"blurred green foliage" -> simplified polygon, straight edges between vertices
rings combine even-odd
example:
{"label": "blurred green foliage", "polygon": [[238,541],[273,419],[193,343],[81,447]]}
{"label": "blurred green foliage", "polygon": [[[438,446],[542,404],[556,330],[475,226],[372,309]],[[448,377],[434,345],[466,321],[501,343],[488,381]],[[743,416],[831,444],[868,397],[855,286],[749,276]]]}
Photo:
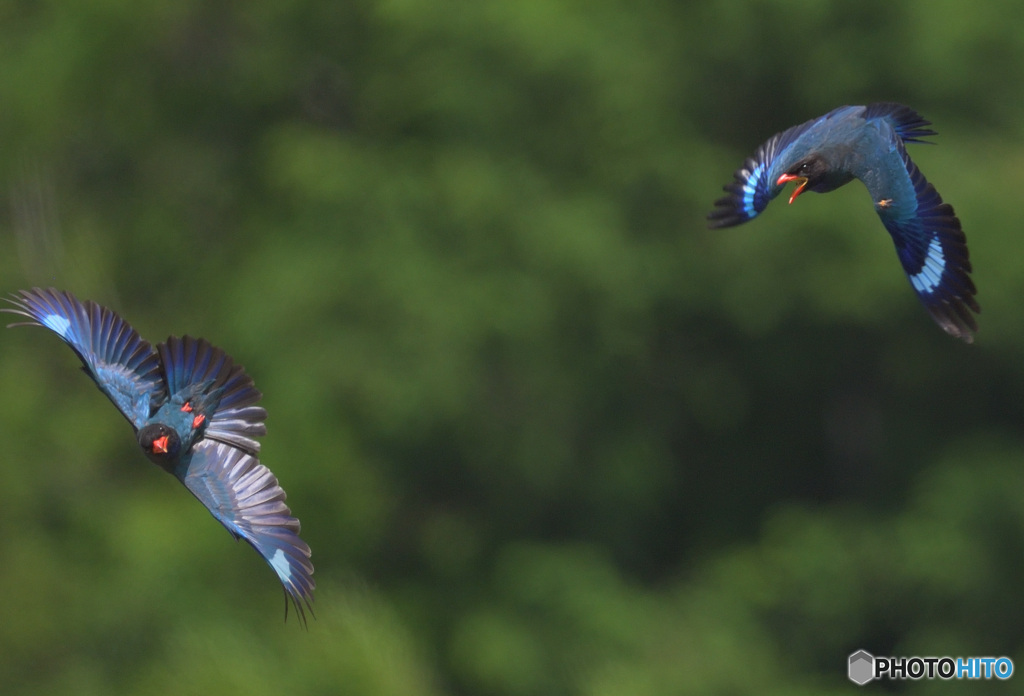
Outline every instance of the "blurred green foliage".
{"label": "blurred green foliage", "polygon": [[[881,655],[1006,655],[1024,665],[1024,441],[1024,326],[1017,306],[1024,289],[1015,197],[1024,161],[1024,48],[1013,2],[707,2],[360,0],[352,2],[41,2],[3,5],[0,14],[0,263],[6,289],[52,284],[115,308],[151,341],[188,332],[226,348],[254,376],[270,415],[262,459],[279,477],[315,555],[318,615],[307,633],[282,623],[283,603],[272,574],[245,545],[234,545],[189,495],[141,457],[127,429],[56,338],[36,329],[4,332],[0,347],[0,530],[0,690],[5,694],[555,694],[606,695],[847,693],[846,656],[860,647]],[[983,310],[974,347],[945,337],[916,301],[860,184],[770,209],[751,225],[709,232],[703,218],[736,167],[769,135],[843,103],[905,101],[936,123],[938,148],[914,147],[913,157],[964,221]],[[904,692],[932,693],[950,684],[907,682]]]}

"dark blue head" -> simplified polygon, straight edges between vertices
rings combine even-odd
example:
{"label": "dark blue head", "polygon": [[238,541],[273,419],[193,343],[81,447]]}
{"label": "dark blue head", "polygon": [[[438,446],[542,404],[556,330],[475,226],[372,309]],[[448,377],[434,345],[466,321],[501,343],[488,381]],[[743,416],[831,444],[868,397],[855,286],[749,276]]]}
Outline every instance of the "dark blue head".
{"label": "dark blue head", "polygon": [[172,471],[179,457],[181,450],[181,440],[177,432],[172,428],[166,425],[158,423],[154,423],[145,426],[138,431],[138,441],[146,456],[156,464],[167,470]]}
{"label": "dark blue head", "polygon": [[821,193],[829,191],[847,182],[849,178],[841,182],[833,183],[830,179],[829,175],[832,169],[822,155],[816,153],[808,156],[797,162],[778,178],[776,185],[782,186],[789,182],[794,181],[798,182],[798,186],[793,192],[789,200],[791,205],[797,197],[806,190],[810,190]]}

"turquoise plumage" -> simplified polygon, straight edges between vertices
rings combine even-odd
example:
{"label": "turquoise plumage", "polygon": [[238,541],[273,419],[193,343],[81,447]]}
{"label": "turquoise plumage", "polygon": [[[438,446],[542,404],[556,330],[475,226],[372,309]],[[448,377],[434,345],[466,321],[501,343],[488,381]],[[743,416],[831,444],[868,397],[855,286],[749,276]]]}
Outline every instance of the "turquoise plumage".
{"label": "turquoise plumage", "polygon": [[864,106],[842,106],[823,116],[783,131],[762,144],[734,175],[734,182],[724,187],[729,195],[718,200],[708,218],[710,227],[719,228],[741,224],[760,214],[790,181],[799,184],[789,199],[790,204],[804,191],[828,192],[858,178],[867,187],[876,211],[893,240],[899,260],[916,294],[934,319],[947,333],[971,343],[978,326],[972,313],[979,313],[965,236],[952,207],[943,200],[906,153],[905,144],[928,142],[921,139],[936,134],[925,119],[908,107],[892,103],[877,103]]}
{"label": "turquoise plumage", "polygon": [[20,292],[3,311],[28,317],[29,321],[10,325],[40,325],[53,331],[75,351],[89,376],[132,425],[145,456],[180,480],[188,489],[235,538],[247,541],[272,567],[303,624],[307,608],[312,613],[313,572],[308,545],[299,537],[300,525],[285,503],[285,493],[272,473],[256,459],[261,445],[254,438],[265,435],[266,410],[255,405],[261,398],[250,377],[221,350],[203,339],[171,337],[155,349],[114,312],[91,301],[80,302],[72,293],[39,288]]}

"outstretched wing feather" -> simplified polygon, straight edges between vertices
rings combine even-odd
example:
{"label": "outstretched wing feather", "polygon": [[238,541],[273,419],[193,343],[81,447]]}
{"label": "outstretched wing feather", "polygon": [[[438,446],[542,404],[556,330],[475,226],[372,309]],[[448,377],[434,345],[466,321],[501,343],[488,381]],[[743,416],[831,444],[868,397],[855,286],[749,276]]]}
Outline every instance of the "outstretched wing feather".
{"label": "outstretched wing feather", "polygon": [[300,524],[285,503],[286,495],[273,473],[253,456],[226,444],[204,438],[194,447],[189,458],[176,473],[188,489],[235,538],[245,539],[273,569],[302,622],[306,621],[305,610],[312,612],[312,595],[315,585],[309,547],[299,536]]}
{"label": "outstretched wing feather", "polygon": [[83,369],[137,431],[165,397],[158,356],[149,342],[145,341],[129,324],[111,310],[91,301],[82,302],[69,292],[53,289],[35,288],[17,293],[10,301],[15,307],[0,310],[26,317],[31,321],[14,323],[9,326],[38,325],[50,329],[72,348],[83,364]]}

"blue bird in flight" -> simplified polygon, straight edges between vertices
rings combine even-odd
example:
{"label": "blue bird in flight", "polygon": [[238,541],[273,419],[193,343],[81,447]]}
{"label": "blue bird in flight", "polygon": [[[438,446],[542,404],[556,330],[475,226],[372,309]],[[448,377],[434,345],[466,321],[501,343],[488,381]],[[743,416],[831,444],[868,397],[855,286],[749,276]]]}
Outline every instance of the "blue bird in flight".
{"label": "blue bird in flight", "polygon": [[170,337],[155,348],[113,311],[90,301],[81,302],[69,292],[39,288],[20,292],[8,301],[15,307],[0,310],[29,318],[8,326],[40,325],[56,333],[81,358],[82,368],[132,425],[142,450],[148,458],[180,481],[235,538],[247,541],[275,571],[302,624],[306,625],[305,608],[312,614],[313,570],[308,545],[299,537],[300,525],[285,503],[286,496],[272,472],[258,461],[260,445],[254,438],[265,434],[266,410],[254,404],[262,398],[251,377],[224,352],[204,339]]}
{"label": "blue bird in flight", "polygon": [[729,194],[718,200],[708,218],[711,229],[739,225],[757,216],[791,182],[798,184],[789,199],[790,204],[804,191],[829,192],[855,179],[861,180],[868,190],[881,221],[893,239],[899,259],[911,285],[932,317],[946,332],[970,344],[978,327],[972,312],[980,314],[964,233],[951,205],[946,204],[910,158],[904,146],[908,143],[928,143],[921,138],[936,135],[927,121],[909,107],[894,103],[876,103],[865,106],[844,106],[770,137],[734,174],[735,180],[723,188]]}

